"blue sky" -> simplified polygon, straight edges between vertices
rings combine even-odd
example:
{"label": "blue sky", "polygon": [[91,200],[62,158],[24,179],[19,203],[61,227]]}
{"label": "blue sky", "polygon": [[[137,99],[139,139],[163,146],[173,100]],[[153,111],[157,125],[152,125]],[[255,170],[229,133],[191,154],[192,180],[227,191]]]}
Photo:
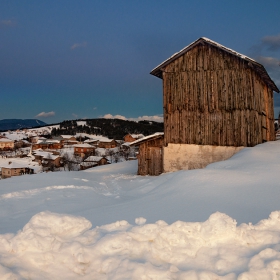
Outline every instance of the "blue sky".
{"label": "blue sky", "polygon": [[[162,81],[149,74],[152,69],[176,52],[201,37],[207,37],[223,45],[257,60],[264,65],[274,82],[280,87],[280,0],[229,0],[225,1],[211,0],[206,1],[188,0],[167,1],[125,0],[100,1],[44,0],[1,0],[0,19],[0,76],[1,104],[0,119],[15,118],[27,119],[36,118],[51,124],[65,120],[119,115],[127,119],[140,119],[146,116],[156,120],[162,115]],[[280,98],[278,94],[275,98],[275,115],[280,112]]]}

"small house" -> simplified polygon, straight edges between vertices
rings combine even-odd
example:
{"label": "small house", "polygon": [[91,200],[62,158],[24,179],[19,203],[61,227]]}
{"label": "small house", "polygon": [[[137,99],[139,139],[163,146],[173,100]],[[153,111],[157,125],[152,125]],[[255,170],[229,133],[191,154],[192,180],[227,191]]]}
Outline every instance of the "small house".
{"label": "small house", "polygon": [[4,164],[1,166],[1,170],[2,170],[1,176],[3,179],[12,177],[13,176],[19,176],[25,174],[32,174],[34,173],[34,169],[29,166],[28,164],[24,164],[10,161],[6,164]]}
{"label": "small house", "polygon": [[44,139],[46,140],[39,141],[36,143],[32,145],[32,150],[43,149],[41,150],[54,149],[59,149],[63,148],[63,143],[62,145],[61,141],[52,139]]}
{"label": "small house", "polygon": [[61,140],[63,144],[68,145],[74,145],[78,143],[77,139],[73,136],[71,135],[61,135],[62,140]]}
{"label": "small house", "polygon": [[95,146],[89,145],[91,144],[84,143],[82,144],[77,144],[73,146],[74,148],[74,154],[83,157],[90,154],[94,155],[95,153]]}
{"label": "small house", "polygon": [[161,133],[156,133],[142,138],[131,143],[130,146],[139,146],[138,161],[138,175],[160,175],[163,171],[163,143],[164,133],[160,132]]}
{"label": "small house", "polygon": [[103,148],[108,149],[117,147],[117,142],[113,139],[109,139],[107,140],[100,140],[98,146],[99,148]]}
{"label": "small house", "polygon": [[83,142],[88,144],[97,146],[99,142],[99,140],[95,139],[91,139],[91,138],[86,140]]}
{"label": "small house", "polygon": [[38,162],[40,166],[41,164],[45,170],[48,169],[53,168],[53,167],[57,168],[61,166],[61,158],[59,154],[55,152],[48,152],[40,150],[35,150],[34,152],[33,150],[34,161]]}
{"label": "small house", "polygon": [[126,134],[124,137],[124,142],[133,142],[144,137],[144,135],[142,134]]}
{"label": "small house", "polygon": [[0,138],[0,150],[12,150],[14,147],[14,141],[6,138]]}
{"label": "small house", "polygon": [[80,165],[80,169],[83,170],[93,167],[103,165],[109,164],[108,159],[106,157],[94,156],[90,156],[84,160]]}

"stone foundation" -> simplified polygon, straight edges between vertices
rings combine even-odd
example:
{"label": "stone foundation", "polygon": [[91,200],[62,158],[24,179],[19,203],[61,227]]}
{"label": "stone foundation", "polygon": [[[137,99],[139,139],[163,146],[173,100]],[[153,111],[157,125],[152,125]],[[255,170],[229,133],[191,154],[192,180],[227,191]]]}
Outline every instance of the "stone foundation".
{"label": "stone foundation", "polygon": [[181,170],[198,169],[206,167],[208,164],[219,161],[225,160],[231,157],[245,147],[221,146],[204,145],[182,144],[173,144],[169,143],[167,147],[163,147],[163,168],[164,172],[168,172]]}

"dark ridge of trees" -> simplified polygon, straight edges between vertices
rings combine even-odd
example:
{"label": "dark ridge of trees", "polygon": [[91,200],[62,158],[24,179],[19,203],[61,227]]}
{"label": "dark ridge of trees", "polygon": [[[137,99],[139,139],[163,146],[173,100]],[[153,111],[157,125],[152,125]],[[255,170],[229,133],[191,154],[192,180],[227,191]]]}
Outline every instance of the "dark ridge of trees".
{"label": "dark ridge of trees", "polygon": [[77,120],[66,120],[60,123],[60,128],[55,128],[51,131],[53,136],[64,135],[74,135],[79,133],[83,133],[101,135],[107,137],[111,139],[120,140],[128,133],[133,134],[142,134],[145,136],[152,134],[156,132],[163,132],[163,123],[152,121],[140,121],[138,122],[125,120],[115,119],[105,119],[86,119],[86,125],[77,125]]}

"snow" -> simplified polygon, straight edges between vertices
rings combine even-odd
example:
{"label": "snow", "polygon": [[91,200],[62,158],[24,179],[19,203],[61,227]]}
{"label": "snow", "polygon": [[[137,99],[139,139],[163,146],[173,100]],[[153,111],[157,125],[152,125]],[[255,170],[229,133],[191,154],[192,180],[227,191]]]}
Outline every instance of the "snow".
{"label": "snow", "polygon": [[95,156],[91,156],[87,157],[84,161],[85,162],[91,162],[95,161],[96,162],[100,161],[103,157]]}
{"label": "snow", "polygon": [[7,143],[13,142],[11,141],[13,140],[3,138],[0,138],[0,142]]}
{"label": "snow", "polygon": [[[41,169],[37,162],[33,162],[30,157],[22,158],[1,158],[0,156],[0,168],[4,167],[5,168],[23,168],[25,167],[33,169],[35,173],[39,172]],[[2,186],[4,181],[2,179],[0,182],[0,190]],[[0,178],[1,180],[1,175]]]}
{"label": "snow", "polygon": [[279,200],[280,194],[279,171],[280,141],[266,143],[252,148],[245,148],[228,160],[212,164],[201,170],[182,171],[154,176],[137,176],[137,161],[131,161],[97,167],[77,172],[62,172],[44,173],[14,177],[0,181],[0,279],[196,279],[246,280],[251,279],[279,279],[280,271],[280,217]]}
{"label": "snow", "polygon": [[78,127],[79,126],[83,126],[87,125],[87,122],[85,121],[76,121]]}
{"label": "snow", "polygon": [[156,133],[143,137],[134,141],[130,143],[130,145],[134,145],[138,143],[141,143],[149,139],[155,138],[156,137],[163,136],[164,134],[164,132],[156,132]]}
{"label": "snow", "polygon": [[60,155],[55,155],[50,152],[46,152],[39,149],[37,150],[33,150],[33,154],[37,156],[41,156],[45,159],[50,159],[54,160],[58,158],[59,156]]}
{"label": "snow", "polygon": [[80,148],[94,148],[92,145],[85,143],[81,144],[77,144],[73,145],[73,147]]}
{"label": "snow", "polygon": [[60,125],[52,125],[50,126],[46,126],[38,128],[33,128],[15,131],[8,131],[0,133],[0,135],[7,137],[9,139],[18,141],[23,139],[29,137],[37,136],[43,134],[50,134],[53,128],[57,128],[56,129],[60,127]]}
{"label": "snow", "polygon": [[108,141],[106,142],[110,142],[114,139],[109,139],[106,137],[101,135],[91,134],[83,133],[79,133],[75,135],[75,138],[79,139],[77,138],[82,137],[87,137],[91,139],[92,140],[97,140],[103,142]]}

